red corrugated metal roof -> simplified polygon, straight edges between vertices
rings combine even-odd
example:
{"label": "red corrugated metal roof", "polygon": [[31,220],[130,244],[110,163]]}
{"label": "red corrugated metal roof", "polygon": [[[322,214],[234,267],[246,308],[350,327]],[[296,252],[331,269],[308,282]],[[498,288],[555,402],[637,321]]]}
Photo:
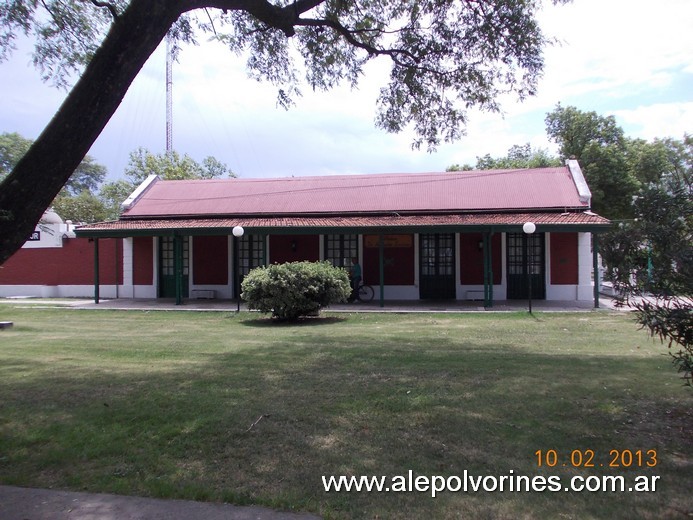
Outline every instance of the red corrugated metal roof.
{"label": "red corrugated metal roof", "polygon": [[587,209],[587,204],[581,201],[568,167],[535,169],[409,174],[347,175],[339,176],[262,179],[231,179],[168,181],[155,181],[130,208],[123,213],[122,218],[193,216],[289,215],[401,213],[519,210],[573,208]]}
{"label": "red corrugated metal roof", "polygon": [[565,226],[567,231],[571,226],[580,227],[603,227],[609,225],[609,220],[589,212],[577,213],[521,213],[469,214],[385,216],[321,217],[251,217],[210,219],[206,218],[170,219],[133,219],[99,223],[80,227],[77,231],[80,235],[106,235],[110,232],[152,231],[188,230],[192,232],[199,230],[219,229],[221,233],[228,233],[235,225],[243,226],[250,234],[255,229],[263,229],[290,230],[299,233],[306,228],[357,228],[365,231],[369,228],[409,228],[443,226],[473,227],[478,226],[520,226],[529,220],[540,226]]}

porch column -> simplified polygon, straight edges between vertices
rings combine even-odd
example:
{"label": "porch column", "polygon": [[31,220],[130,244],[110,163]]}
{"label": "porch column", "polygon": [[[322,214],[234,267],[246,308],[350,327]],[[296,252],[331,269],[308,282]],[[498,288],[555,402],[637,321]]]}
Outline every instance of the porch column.
{"label": "porch column", "polygon": [[134,241],[133,237],[127,237],[123,239],[123,278],[122,282],[123,288],[123,296],[126,298],[134,298],[134,283],[133,279],[134,275]]}
{"label": "porch column", "polygon": [[176,305],[182,305],[182,295],[183,289],[182,285],[183,263],[183,256],[182,237],[177,234],[174,237],[174,262],[175,284]]}
{"label": "porch column", "polygon": [[488,264],[488,276],[489,298],[489,307],[493,307],[494,299],[494,290],[493,283],[494,285],[493,262],[492,264],[493,256],[493,249],[492,242],[493,232],[489,232],[487,240],[488,250],[487,262]]}
{"label": "porch column", "polygon": [[94,300],[95,304],[99,304],[99,299],[100,295],[99,292],[100,288],[99,271],[99,241],[98,237],[93,239],[94,243]]}
{"label": "porch column", "polygon": [[380,308],[384,307],[384,235],[380,233],[379,238],[379,274],[380,296]]}
{"label": "porch column", "polygon": [[484,232],[482,236],[483,238],[483,270],[484,292],[484,307],[493,307],[493,284],[492,261],[491,234],[490,232]]}
{"label": "porch column", "polygon": [[600,286],[599,265],[598,259],[599,249],[599,239],[598,234],[592,233],[593,266],[594,292],[594,308],[600,308],[599,299],[599,291]]}

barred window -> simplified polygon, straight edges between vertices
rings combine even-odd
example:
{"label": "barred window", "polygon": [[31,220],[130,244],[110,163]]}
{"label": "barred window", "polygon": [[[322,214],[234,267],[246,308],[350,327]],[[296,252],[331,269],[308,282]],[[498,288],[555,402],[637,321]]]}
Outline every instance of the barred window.
{"label": "barred window", "polygon": [[330,234],[325,236],[325,259],[329,261],[336,267],[341,267],[350,268],[352,258],[358,258],[358,236],[355,234],[342,235],[336,234]]}
{"label": "barred window", "polygon": [[265,240],[263,236],[250,234],[241,236],[238,240],[238,251],[239,275],[242,277],[248,274],[250,270],[259,266],[264,265],[265,251]]}
{"label": "barred window", "polygon": [[[173,236],[164,236],[160,238],[160,254],[161,274],[164,276],[174,276],[175,272],[175,241]],[[184,277],[189,274],[189,244],[188,237],[181,237],[182,251],[182,268]]]}

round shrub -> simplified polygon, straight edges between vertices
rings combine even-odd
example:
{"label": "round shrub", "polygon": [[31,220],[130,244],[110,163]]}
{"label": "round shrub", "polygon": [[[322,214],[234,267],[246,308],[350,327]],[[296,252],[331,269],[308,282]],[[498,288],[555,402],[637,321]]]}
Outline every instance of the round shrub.
{"label": "round shrub", "polygon": [[349,277],[344,269],[335,267],[329,262],[309,262],[305,261],[271,265],[253,269],[245,278],[241,286],[243,299],[247,302],[248,308],[268,313],[280,320],[295,320],[302,316],[315,315],[322,308],[331,304],[346,301],[351,292]]}

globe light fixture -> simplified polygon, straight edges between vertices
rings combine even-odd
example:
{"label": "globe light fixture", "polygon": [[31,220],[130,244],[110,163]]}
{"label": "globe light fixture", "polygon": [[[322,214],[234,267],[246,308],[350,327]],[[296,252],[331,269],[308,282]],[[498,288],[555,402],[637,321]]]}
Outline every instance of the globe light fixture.
{"label": "globe light fixture", "polygon": [[535,223],[531,222],[526,222],[523,226],[523,232],[529,235],[530,234],[534,233],[536,231],[536,227]]}
{"label": "globe light fixture", "polygon": [[528,305],[529,313],[532,314],[532,288],[531,267],[529,245],[530,245],[529,238],[536,230],[536,225],[532,222],[525,222],[522,228],[524,233],[526,234],[528,238],[527,242],[526,261],[527,282],[528,292]]}
{"label": "globe light fixture", "polygon": [[234,280],[235,291],[237,292],[237,313],[241,312],[240,311],[240,302],[241,298],[240,283],[240,263],[239,244],[239,240],[244,234],[244,229],[241,225],[237,225],[232,229],[232,233],[234,237],[234,250],[236,262],[234,268],[235,273]]}

